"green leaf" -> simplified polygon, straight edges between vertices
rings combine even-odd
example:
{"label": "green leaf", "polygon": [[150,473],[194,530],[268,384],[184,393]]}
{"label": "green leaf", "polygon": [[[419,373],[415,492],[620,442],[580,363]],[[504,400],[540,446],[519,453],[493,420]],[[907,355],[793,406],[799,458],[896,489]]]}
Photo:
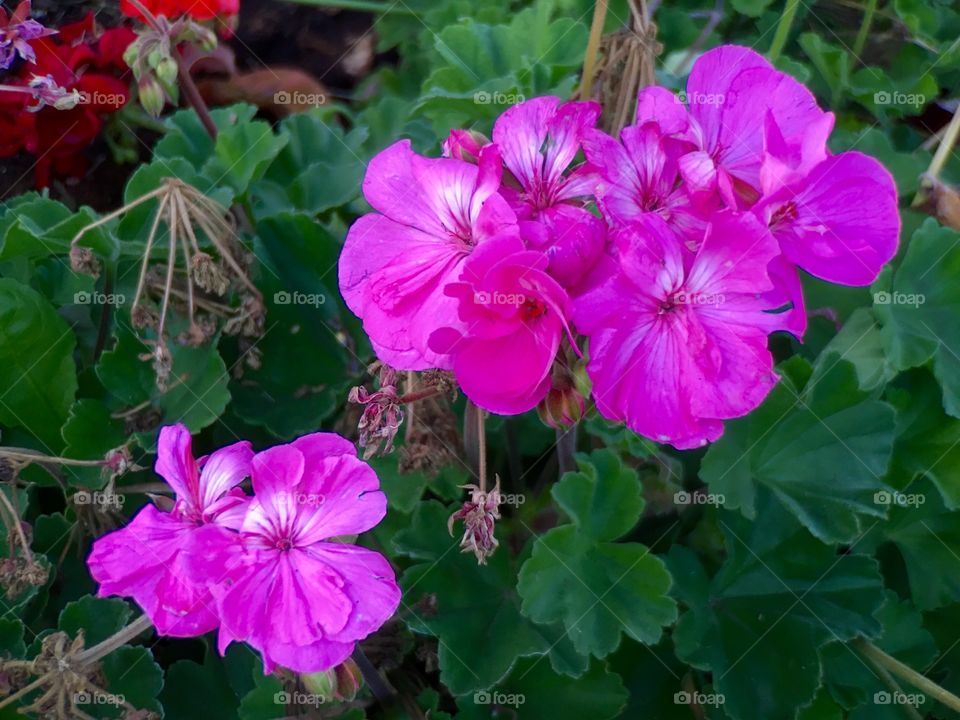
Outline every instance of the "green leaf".
{"label": "green leaf", "polygon": [[436,501],[429,501],[418,505],[407,530],[397,533],[393,541],[396,552],[421,560],[403,573],[400,584],[403,589],[402,611],[408,613],[407,623],[414,632],[438,637],[438,653],[441,679],[453,694],[460,695],[492,687],[508,674],[518,657],[547,653],[550,649],[550,643],[540,629],[520,613],[520,601],[515,592],[516,572],[505,548],[500,548],[485,566],[479,566],[474,556],[458,552],[456,539],[450,537],[447,530],[447,519],[451,512]]}
{"label": "green leaf", "polygon": [[89,595],[79,600],[67,604],[59,616],[58,628],[72,637],[83,631],[86,647],[90,647],[106,639],[117,632],[126,625],[132,613],[130,606],[125,601],[114,598],[97,598]]}
{"label": "green leaf", "polygon": [[45,450],[58,451],[62,446],[60,428],[67,416],[77,388],[76,368],[73,357],[75,338],[69,326],[40,294],[14,280],[0,277],[0,389],[0,423],[10,427],[22,427],[46,445]]}
{"label": "green leaf", "polygon": [[259,220],[255,250],[264,267],[258,285],[267,302],[266,332],[256,346],[262,355],[261,367],[245,371],[242,379],[232,384],[233,410],[248,423],[266,428],[278,437],[286,439],[316,429],[324,419],[330,416],[346,394],[346,388],[336,383],[345,376],[349,355],[342,336],[341,305],[336,287],[336,263],[341,245],[308,214],[286,212]]}
{"label": "green leaf", "polygon": [[279,720],[288,716],[285,705],[279,701],[279,694],[283,692],[283,687],[279,678],[273,675],[265,676],[259,673],[255,680],[256,686],[242,698],[239,709],[239,720]]}
{"label": "green leaf", "polygon": [[[114,695],[122,695],[125,700],[136,708],[162,713],[162,708],[157,698],[164,684],[163,672],[147,648],[141,647],[122,646],[105,657],[101,662],[102,668],[107,680],[106,689]],[[209,691],[204,691],[206,697]]]}
{"label": "green leaf", "polygon": [[[239,701],[228,680],[222,663],[219,659],[208,657],[202,665],[188,660],[178,660],[167,669],[163,691],[160,697],[165,713],[165,720],[234,720],[237,716]],[[204,697],[204,703],[197,702],[197,697]]]}
{"label": "green leaf", "polygon": [[[96,367],[96,373],[104,387],[124,405],[135,406],[150,401],[163,412],[162,424],[182,422],[193,432],[197,432],[217,420],[224,411],[230,400],[228,370],[214,343],[195,348],[173,343],[169,345],[173,359],[173,366],[168,389],[161,394],[155,385],[155,378],[150,364],[139,357],[150,350],[129,328],[125,327],[117,333],[117,341],[113,349],[103,353]],[[153,447],[153,432],[139,434],[140,442],[147,450]]]}
{"label": "green leaf", "polygon": [[960,273],[960,233],[941,226],[930,217],[912,236],[904,258],[894,275],[889,294],[878,294],[876,310],[885,327],[885,337],[888,343],[888,353],[898,368],[902,370],[921,365],[932,357],[934,373],[942,386],[946,413],[960,418],[960,324],[956,321],[960,313],[960,283],[955,282]]}
{"label": "green leaf", "polygon": [[887,360],[880,325],[869,308],[858,308],[844,324],[839,333],[831,339],[822,352],[822,356],[837,355],[854,366],[860,388],[865,391],[870,391],[884,385],[896,375],[896,371]]}
{"label": "green leaf", "polygon": [[896,439],[891,468],[891,483],[899,489],[905,488],[918,476],[925,475],[935,484],[948,508],[953,509],[960,507],[960,420],[944,414],[940,389],[935,380],[927,371],[915,370],[904,374],[897,382],[897,390],[893,391],[892,399],[898,406]]}
{"label": "green leaf", "polygon": [[822,544],[764,492],[762,509],[752,523],[732,513],[720,513],[728,557],[712,580],[691,552],[676,545],[669,554],[669,565],[676,582],[676,596],[687,608],[674,629],[673,637],[678,657],[699,669],[711,671],[716,691],[725,696],[724,712],[736,720],[793,720],[798,709],[812,701],[822,680],[818,649],[828,641],[853,639],[856,635],[877,636],[881,625],[872,617],[883,601],[882,582],[875,559],[860,554],[837,555],[832,547]]}
{"label": "green leaf", "polygon": [[[66,445],[64,452],[66,457],[84,460],[102,460],[108,452],[125,444],[127,437],[123,423],[119,420],[111,417],[111,410],[98,400],[82,399],[75,402],[61,432]],[[61,470],[72,485],[95,489],[102,488],[106,481],[99,467],[87,467],[65,466]]]}
{"label": "green leaf", "polygon": [[905,492],[885,495],[882,499],[890,508],[888,520],[872,528],[862,541],[863,549],[870,550],[885,542],[894,543],[903,558],[914,603],[922,610],[929,610],[960,600],[960,514],[946,510],[940,494],[927,479],[922,479],[908,486]]}
{"label": "green leaf", "polygon": [[773,0],[733,0],[733,7],[740,14],[752,17],[758,17],[772,4]]}
{"label": "green leaf", "polygon": [[[844,643],[831,642],[821,650],[824,666],[826,684],[834,698],[847,709],[861,707],[860,713],[850,717],[898,720],[905,716],[897,704],[881,705],[874,701],[876,693],[890,693],[889,688],[880,674],[856,649]],[[875,615],[882,625],[882,635],[874,642],[880,649],[909,666],[921,670],[927,667],[938,654],[932,635],[924,629],[922,616],[909,603],[901,601],[892,591],[886,591],[884,604]],[[917,693],[909,686],[904,686],[904,693]],[[923,705],[930,706],[928,700]]]}
{"label": "green leaf", "polygon": [[[274,211],[293,208],[315,215],[330,209],[345,205],[359,195],[368,153],[362,148],[369,132],[361,126],[345,135],[334,118],[317,109],[307,112],[293,114],[280,123],[281,130],[287,133],[290,140],[269,167],[263,179],[254,186],[253,194],[258,196],[269,194],[275,198]],[[276,201],[282,204],[279,208]]]}
{"label": "green leaf", "polygon": [[23,656],[26,651],[26,646],[24,642],[24,632],[25,628],[24,624],[17,619],[8,617],[0,618],[0,658],[18,658]]}
{"label": "green leaf", "polygon": [[574,522],[551,530],[535,541],[531,557],[524,563],[519,576],[518,592],[523,599],[523,613],[539,624],[562,622],[578,653],[604,657],[618,647],[622,631],[640,642],[652,644],[659,640],[663,626],[676,619],[676,604],[668,595],[671,579],[661,560],[639,543],[610,543],[625,534],[638,522],[643,505],[636,473],[622,466],[616,455],[606,449],[578,458],[579,472],[567,473],[552,491],[554,498]]}
{"label": "green leaf", "polygon": [[[69,252],[71,241],[78,232],[96,219],[96,214],[86,206],[75,212],[62,203],[52,199],[38,196],[16,204],[16,211],[7,216],[8,222],[0,221],[0,261],[23,257],[38,258],[54,255],[63,255]],[[100,227],[86,233],[79,241],[77,245],[92,248],[99,256],[110,258],[115,256],[117,249],[117,241]]]}
{"label": "green leaf", "polygon": [[603,720],[621,717],[620,713],[627,700],[627,692],[620,677],[607,669],[603,663],[594,660],[589,671],[576,680],[553,672],[548,662],[539,658],[524,658],[518,662],[510,676],[489,691],[482,691],[458,699],[461,712],[456,716],[463,720],[479,720],[483,718],[517,717],[522,718],[550,718],[554,720],[577,720],[584,718]]}
{"label": "green leaf", "polygon": [[621,676],[630,693],[629,702],[622,716],[626,718],[656,718],[660,720],[691,720],[690,705],[677,702],[676,693],[683,691],[682,680],[688,668],[676,658],[670,641],[666,640],[651,648],[630,640],[624,642],[609,659],[610,667]]}
{"label": "green leaf", "polygon": [[213,156],[203,165],[203,174],[215,185],[228,185],[239,195],[244,195],[252,183],[262,177],[270,164],[277,156],[287,143],[289,138],[285,133],[274,134],[272,126],[264,121],[248,121],[233,125],[220,131],[215,144]]}
{"label": "green leaf", "polygon": [[741,510],[747,518],[757,518],[756,499],[759,488],[765,487],[816,536],[827,542],[851,542],[861,531],[863,516],[882,516],[882,510],[874,502],[874,493],[882,487],[892,451],[895,417],[893,407],[860,390],[856,368],[833,353],[821,357],[810,380],[801,390],[789,378],[782,379],[759,408],[746,417],[728,422],[724,435],[707,451],[700,472],[714,493],[723,496],[724,506]]}
{"label": "green leaf", "polygon": [[569,95],[574,79],[572,72],[582,64],[587,32],[585,25],[567,17],[551,21],[551,3],[539,3],[516,14],[509,24],[489,25],[469,19],[447,26],[434,38],[437,61],[431,74],[426,81],[417,110],[423,111],[441,133],[459,123],[475,123],[483,118],[491,122],[509,105],[536,95],[550,94]]}

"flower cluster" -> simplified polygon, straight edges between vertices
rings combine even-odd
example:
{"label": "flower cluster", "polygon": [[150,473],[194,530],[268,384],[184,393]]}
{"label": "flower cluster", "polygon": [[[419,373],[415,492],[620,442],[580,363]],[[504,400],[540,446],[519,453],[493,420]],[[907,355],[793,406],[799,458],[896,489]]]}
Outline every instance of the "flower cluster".
{"label": "flower cluster", "polygon": [[[20,41],[14,40],[12,46],[24,60],[4,85],[25,89],[23,93],[0,88],[0,158],[26,152],[36,156],[36,185],[46,187],[53,176],[81,177],[88,167],[84,151],[97,137],[102,129],[105,116],[117,112],[129,99],[128,69],[122,55],[135,36],[131,29],[122,27],[97,32],[93,14],[89,14],[83,21],[62,26],[55,34],[33,32],[28,49],[23,48],[23,33],[18,30]],[[15,25],[20,29],[30,20]]]}
{"label": "flower cluster", "polygon": [[[175,500],[165,508],[148,504],[123,528],[96,540],[87,562],[101,596],[129,596],[139,604],[162,636],[191,637],[219,628],[219,648],[222,653],[233,640],[245,642],[262,653],[265,674],[278,665],[300,672],[317,672],[338,665],[349,657],[356,643],[380,627],[396,610],[401,595],[391,565],[380,554],[336,539],[370,530],[386,515],[386,500],[373,469],[357,458],[352,444],[337,435],[319,432],[255,454],[248,442],[239,442],[195,461],[189,431],[181,424],[160,430],[156,470],[175,492]],[[249,476],[255,495],[247,496],[239,486]]]}
{"label": "flower cluster", "polygon": [[654,440],[689,449],[718,438],[724,421],[755,409],[778,380],[768,348],[769,333],[786,330],[801,339],[807,323],[798,268],[827,282],[868,285],[896,252],[900,225],[894,181],[878,161],[855,151],[832,155],[825,145],[834,122],[804,86],[747,48],[726,45],[703,54],[679,96],[662,87],[645,88],[638,97],[635,122],[614,138],[597,129],[598,105],[541,96],[510,108],[495,122],[491,141],[470,131],[452,131],[440,159],[420,157],[405,140],[392,145],[371,160],[362,190],[375,211],[360,218],[349,230],[340,261],[340,288],[349,308],[361,318],[379,359],[398,370],[451,369],[466,395],[486,410],[507,415],[531,410],[556,390],[554,378],[576,376],[569,364],[583,351],[598,412]]}

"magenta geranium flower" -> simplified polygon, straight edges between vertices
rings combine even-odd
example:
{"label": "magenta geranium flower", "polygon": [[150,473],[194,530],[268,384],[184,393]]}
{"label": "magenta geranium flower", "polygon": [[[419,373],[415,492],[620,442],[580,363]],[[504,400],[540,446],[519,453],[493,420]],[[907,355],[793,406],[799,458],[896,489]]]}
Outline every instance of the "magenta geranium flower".
{"label": "magenta geranium flower", "polygon": [[856,286],[869,285],[876,279],[883,266],[896,254],[900,228],[895,182],[889,172],[875,159],[857,152],[847,152],[827,158],[815,166],[809,173],[763,198],[753,210],[766,223],[780,244],[786,258],[811,274],[830,282]]}
{"label": "magenta geranium flower", "polygon": [[457,382],[468,397],[482,408],[500,414],[518,414],[534,408],[550,389],[551,379],[550,371],[566,328],[569,301],[566,293],[556,280],[547,273],[548,259],[542,252],[526,249],[518,238],[504,237],[487,243],[476,251],[465,264],[462,280],[447,286],[447,293],[459,302],[460,318],[467,331],[444,327],[431,335],[431,345],[436,352],[448,354],[452,359]]}
{"label": "magenta geranium flower", "polygon": [[219,642],[221,653],[232,641],[243,641],[262,653],[265,674],[278,665],[300,672],[316,672],[338,665],[350,655],[355,644],[380,627],[395,611],[401,598],[392,567],[380,554],[339,540],[371,529],[386,515],[386,500],[373,469],[356,457],[353,444],[334,434],[316,433],[256,454],[251,462],[254,494],[239,532],[228,545],[213,531],[199,536],[190,554],[190,572],[211,577],[226,567],[224,578],[212,587],[221,620]]}
{"label": "magenta geranium flower", "polygon": [[398,369],[413,370],[450,367],[449,359],[432,351],[427,344],[431,331],[444,326],[460,327],[455,300],[444,293],[445,284],[458,279],[464,261],[477,246],[499,233],[517,233],[516,216],[498,192],[503,168],[495,146],[488,146],[479,152],[478,166],[455,158],[424,158],[413,153],[409,141],[400,141],[371,159],[363,185],[364,195],[377,212],[362,216],[350,227],[339,262],[339,287],[348,306],[360,319],[379,359]]}
{"label": "magenta geranium flower", "polygon": [[703,54],[694,64],[681,99],[685,100],[689,113],[689,123],[685,129],[676,110],[662,111],[668,105],[661,88],[642,90],[638,102],[638,121],[658,118],[649,115],[660,111],[670,122],[671,128],[696,145],[697,149],[693,157],[686,158],[680,168],[685,180],[701,187],[714,187],[731,207],[749,206],[758,198],[760,190],[760,172],[764,158],[764,123],[771,117],[787,145],[796,145],[815,128],[824,139],[833,125],[833,115],[820,109],[812,93],[794,78],[773,68],[765,58],[748,48],[737,46],[721,46]]}
{"label": "magenta geranium flower", "polygon": [[721,436],[722,420],[744,415],[758,405],[777,381],[767,343],[768,334],[787,325],[784,316],[769,313],[777,305],[764,297],[775,289],[768,275],[768,265],[780,252],[774,239],[753,216],[723,212],[715,215],[696,254],[685,251],[677,235],[656,215],[646,214],[615,236],[619,263],[606,282],[573,302],[575,327],[589,337],[587,370],[593,384],[594,397],[600,413],[655,441],[669,443],[680,449],[700,446]]}
{"label": "magenta geranium flower", "polygon": [[159,435],[156,470],[176,492],[176,501],[168,513],[148,504],[124,527],[96,540],[87,562],[92,576],[99,584],[99,596],[124,596],[133,598],[150,618],[159,634],[182,637],[201,635],[218,626],[215,602],[207,589],[205,579],[190,579],[185,564],[185,553],[202,527],[222,542],[230,542],[231,528],[238,527],[244,516],[248,499],[237,486],[249,474],[253,455],[250,443],[245,441],[221,449],[198,461],[193,458],[190,433],[184,425],[162,427]]}
{"label": "magenta geranium flower", "polygon": [[571,167],[580,151],[585,134],[595,126],[601,107],[595,102],[561,102],[558,97],[544,96],[525,101],[509,108],[497,120],[493,129],[493,141],[500,150],[504,164],[510,173],[500,191],[520,218],[523,237],[529,246],[546,252],[550,262],[550,271],[566,288],[574,288],[590,270],[604,249],[607,240],[603,222],[583,207],[583,201],[592,197],[597,178],[585,163]]}
{"label": "magenta geranium flower", "polygon": [[[645,213],[656,213],[686,237],[702,239],[709,214],[717,209],[718,204],[709,179],[703,179],[700,187],[680,184],[680,163],[686,158],[696,158],[692,144],[666,133],[658,122],[651,122],[623,128],[620,142],[599,130],[588,131],[584,140],[585,155],[598,178],[596,190],[597,202],[608,222],[614,227],[626,225]],[[674,97],[670,107],[682,109]],[[712,172],[712,164],[703,171],[708,175]]]}

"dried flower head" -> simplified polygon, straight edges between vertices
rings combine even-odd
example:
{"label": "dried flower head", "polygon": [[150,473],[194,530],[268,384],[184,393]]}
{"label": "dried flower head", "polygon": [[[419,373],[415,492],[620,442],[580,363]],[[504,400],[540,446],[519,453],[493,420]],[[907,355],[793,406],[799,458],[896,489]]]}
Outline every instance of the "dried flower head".
{"label": "dried flower head", "polygon": [[461,509],[451,515],[448,521],[448,530],[452,536],[456,520],[464,520],[464,531],[460,544],[462,552],[473,552],[479,564],[483,565],[494,552],[499,544],[494,534],[496,520],[501,518],[498,507],[500,499],[500,481],[498,476],[492,492],[485,492],[475,485],[471,484],[462,487],[471,491],[471,498],[464,503]]}

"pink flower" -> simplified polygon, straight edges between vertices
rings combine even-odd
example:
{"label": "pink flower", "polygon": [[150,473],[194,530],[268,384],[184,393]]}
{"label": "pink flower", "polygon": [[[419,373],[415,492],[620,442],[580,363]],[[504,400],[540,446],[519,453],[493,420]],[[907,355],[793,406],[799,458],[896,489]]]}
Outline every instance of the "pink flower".
{"label": "pink flower", "polygon": [[461,281],[449,284],[445,292],[459,302],[459,313],[464,329],[444,328],[434,332],[429,341],[435,352],[449,354],[457,381],[464,393],[479,406],[492,412],[508,415],[521,413],[534,408],[547,393],[551,385],[550,371],[566,327],[569,301],[564,289],[547,273],[548,259],[544,253],[525,249],[519,238],[503,237],[489,242],[477,249],[465,265]]}
{"label": "pink flower", "polygon": [[[620,142],[599,130],[592,130],[585,135],[584,148],[587,159],[599,178],[596,191],[597,202],[608,222],[614,227],[624,226],[645,213],[656,213],[686,237],[702,239],[709,213],[718,208],[713,192],[706,180],[692,186],[680,184],[680,163],[686,158],[696,158],[692,144],[666,134],[659,123],[652,121],[622,129]],[[670,107],[683,109],[673,98]]]}
{"label": "pink flower", "polygon": [[544,96],[513,105],[499,117],[493,128],[493,141],[500,150],[505,165],[509,173],[500,192],[507,199],[521,221],[522,232],[529,245],[548,253],[551,273],[568,289],[578,285],[597,260],[607,243],[603,222],[584,208],[582,200],[592,196],[596,180],[589,168],[583,165],[570,169],[585,135],[595,125],[600,113],[600,106],[593,102],[562,102],[556,97]]}
{"label": "pink flower", "polygon": [[589,361],[587,367],[598,409],[607,418],[625,422],[632,430],[659,442],[667,442],[680,449],[696,447],[718,438],[722,432],[722,420],[744,415],[758,405],[777,381],[767,343],[767,334],[785,325],[786,318],[767,312],[775,306],[762,297],[774,289],[766,268],[780,254],[776,242],[754,217],[725,211],[715,215],[696,254],[686,251],[675,233],[657,215],[647,214],[616,235],[619,265],[606,282],[575,301],[573,318],[577,329],[589,337]]}
{"label": "pink flower", "polygon": [[379,628],[395,612],[401,596],[390,564],[378,553],[334,539],[354,535],[374,527],[386,514],[386,500],[373,469],[356,457],[352,443],[334,434],[316,433],[256,454],[251,464],[255,495],[233,544],[225,544],[215,532],[199,536],[190,553],[191,573],[212,577],[217,569],[226,567],[225,578],[212,587],[221,619],[219,646],[222,653],[232,641],[244,641],[262,653],[265,674],[278,665],[300,672],[318,672],[340,664],[351,654],[354,644]]}
{"label": "pink flower", "polygon": [[249,442],[238,442],[197,461],[193,458],[190,433],[184,425],[162,427],[159,438],[156,470],[176,492],[176,500],[171,512],[160,511],[155,505],[146,505],[127,526],[96,540],[87,562],[92,576],[100,584],[99,596],[131,596],[150,618],[159,634],[182,637],[196,636],[214,629],[218,624],[214,601],[205,584],[189,578],[184,565],[184,553],[202,527],[223,540],[233,534],[227,528],[238,527],[246,508],[247,498],[237,486],[249,473],[253,452]]}
{"label": "pink flower", "polygon": [[671,130],[694,143],[698,150],[681,164],[681,173],[686,181],[698,187],[715,187],[729,207],[741,207],[751,205],[759,197],[761,167],[764,159],[764,134],[761,127],[771,116],[786,144],[795,145],[814,127],[825,140],[833,123],[833,115],[821,110],[809,90],[790,76],[775,69],[758,53],[741,46],[721,46],[703,54],[693,66],[682,99],[686,99],[690,120],[685,130],[677,110],[664,111],[668,104],[661,88],[642,90],[638,100],[638,122],[659,118],[650,114],[659,112],[669,120]]}
{"label": "pink flower", "polygon": [[896,254],[900,228],[896,186],[890,174],[877,160],[856,152],[848,152],[824,159],[807,174],[763,198],[753,210],[769,227],[789,261],[821,279],[845,285],[869,285],[875,280],[883,266]]}
{"label": "pink flower", "polygon": [[414,154],[408,141],[400,141],[371,159],[363,185],[364,195],[377,212],[360,217],[349,230],[339,262],[339,286],[349,308],[359,317],[379,359],[400,370],[449,369],[451,360],[429,349],[428,340],[431,331],[444,326],[460,327],[455,300],[444,294],[444,285],[459,278],[463,263],[475,248],[498,233],[516,233],[516,217],[499,193],[502,168],[496,147],[489,146],[480,151],[478,166],[453,158],[428,159]]}

